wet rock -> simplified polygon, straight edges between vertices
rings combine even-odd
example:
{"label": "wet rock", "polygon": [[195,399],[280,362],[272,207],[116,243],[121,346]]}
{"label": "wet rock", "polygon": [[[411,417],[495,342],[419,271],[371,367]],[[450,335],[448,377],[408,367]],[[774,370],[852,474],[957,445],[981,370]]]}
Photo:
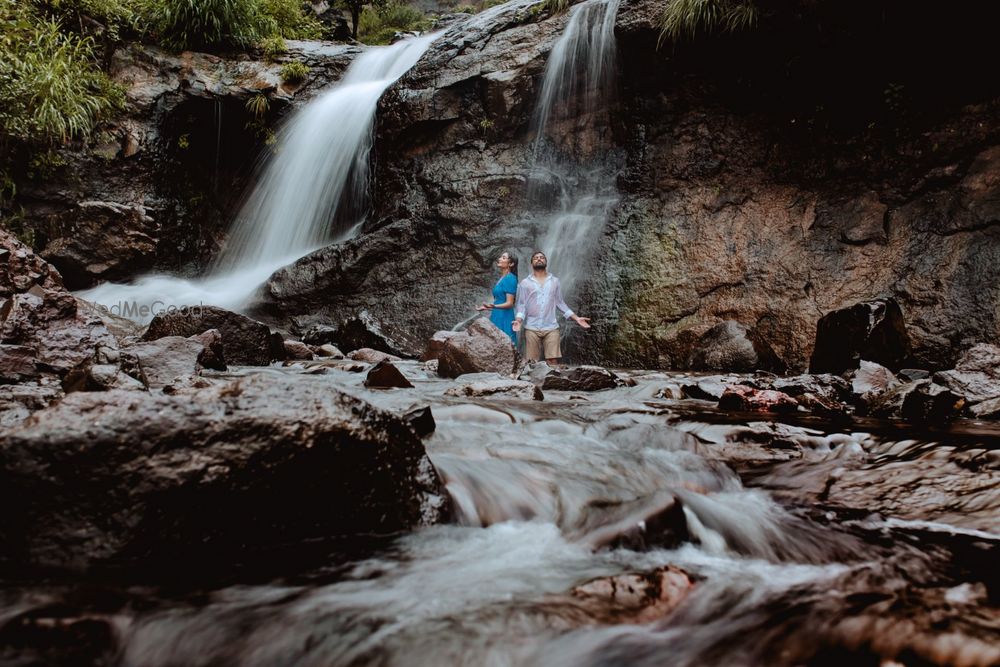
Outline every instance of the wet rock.
{"label": "wet rock", "polygon": [[232,559],[267,558],[265,550],[283,545],[294,549],[295,541],[358,533],[390,533],[442,520],[448,510],[446,496],[417,436],[406,421],[337,390],[319,378],[256,375],[179,395],[120,391],[76,393],[0,435],[0,498],[7,509],[0,517],[0,562],[9,567],[32,566],[77,570],[120,567],[164,575],[183,572],[190,564],[231,566]]}
{"label": "wet rock", "polygon": [[1000,418],[1000,397],[985,400],[979,403],[972,405],[968,410],[973,417],[980,419],[996,419]]}
{"label": "wet rock", "polygon": [[868,411],[872,416],[900,418],[909,421],[923,423],[941,423],[949,421],[959,416],[965,404],[964,399],[947,388],[937,384],[928,378],[893,388],[873,400],[872,404]]}
{"label": "wet rock", "polygon": [[778,391],[757,389],[743,385],[731,385],[725,390],[719,400],[719,409],[730,411],[759,412],[795,412],[798,408],[798,402],[786,394]]}
{"label": "wet rock", "polygon": [[196,335],[190,336],[189,339],[203,345],[204,349],[198,360],[199,365],[205,368],[222,371],[227,370],[221,333],[216,329],[210,329]]}
{"label": "wet rock", "polygon": [[696,345],[689,361],[690,369],[704,371],[748,372],[759,369],[783,373],[787,368],[766,342],[752,333],[741,323],[731,320],[726,320],[714,326],[703,334]]}
{"label": "wet rock", "polygon": [[463,375],[456,378],[456,385],[447,389],[443,394],[447,396],[487,398],[491,397],[526,400],[543,400],[543,393],[535,384],[526,381],[507,378],[495,373],[473,373]]}
{"label": "wet rock", "polygon": [[519,358],[510,338],[486,318],[478,318],[469,325],[466,330],[446,340],[438,356],[438,373],[443,377],[456,378],[462,374],[492,372],[507,376],[515,372],[519,362]]}
{"label": "wet rock", "polygon": [[983,343],[973,347],[963,355],[953,370],[939,372],[934,375],[934,381],[949,388],[955,393],[964,397],[970,405],[1000,396],[1000,347]]}
{"label": "wet rock", "polygon": [[364,386],[370,388],[413,388],[412,384],[392,362],[388,360],[383,360],[376,363],[368,372],[364,381]]}
{"label": "wet rock", "polygon": [[62,384],[63,390],[67,393],[78,391],[105,391],[115,389],[144,391],[148,388],[143,382],[124,371],[118,363],[93,363],[88,360],[72,370],[64,377]]}
{"label": "wet rock", "polygon": [[544,375],[541,385],[542,390],[579,391],[598,391],[617,388],[624,385],[624,381],[618,375],[604,368],[595,366],[578,366],[567,369],[552,369]]}
{"label": "wet rock", "polygon": [[286,355],[286,359],[301,360],[312,360],[314,357],[313,351],[303,342],[292,340],[284,340],[282,344]]}
{"label": "wet rock", "polygon": [[315,351],[316,355],[320,357],[338,359],[343,359],[344,355],[337,347],[331,344],[327,343],[318,346]]}
{"label": "wet rock", "polygon": [[333,326],[321,324],[315,324],[308,328],[302,336],[302,341],[309,345],[318,346],[326,344],[332,344],[337,338],[338,329]]}
{"label": "wet rock", "polygon": [[375,364],[385,361],[402,361],[397,356],[369,348],[361,348],[352,351],[347,354],[347,358],[368,363]]}
{"label": "wet rock", "polygon": [[659,547],[672,549],[690,538],[682,503],[675,496],[669,495],[647,503],[637,510],[624,509],[624,516],[609,521],[604,525],[587,533],[583,541],[595,549],[607,547],[614,548],[625,548],[637,551]]}
{"label": "wet rock", "polygon": [[136,344],[122,349],[122,356],[131,358],[138,367],[138,376],[149,389],[160,389],[181,379],[196,375],[200,372],[201,366],[198,360],[203,355],[205,347],[199,342],[190,338],[183,338],[179,336],[165,336],[152,341]]}
{"label": "wet rock", "polygon": [[272,340],[271,331],[267,325],[242,315],[213,306],[196,306],[160,313],[154,317],[142,339],[147,342],[168,336],[190,337],[215,328],[221,334],[225,360],[228,364],[264,366],[284,357],[284,350]]}
{"label": "wet rock", "polygon": [[860,399],[869,400],[899,385],[898,381],[893,373],[886,368],[873,362],[861,361],[858,369],[851,374],[851,389],[853,394]]}
{"label": "wet rock", "polygon": [[695,382],[684,383],[680,386],[684,398],[689,398],[701,400],[705,400],[718,401],[729,386],[740,381],[732,376],[706,376],[708,377],[694,378]]}
{"label": "wet rock", "polygon": [[795,398],[801,395],[808,394],[821,397],[830,401],[849,401],[852,395],[851,386],[843,377],[831,374],[804,374],[796,376],[776,378],[768,383],[768,388],[783,392]]}
{"label": "wet rock", "polygon": [[435,333],[428,341],[424,351],[420,358],[423,362],[438,359],[439,355],[445,344],[449,339],[459,334],[457,331],[443,330]]}
{"label": "wet rock", "polygon": [[34,348],[24,346],[0,344],[0,384],[17,383],[35,379],[39,376],[37,353]]}
{"label": "wet rock", "polygon": [[858,367],[861,360],[871,361],[896,370],[911,356],[910,342],[901,308],[894,298],[883,298],[858,303],[850,307],[830,312],[823,316],[817,324],[816,341],[810,361],[810,373],[841,373]]}
{"label": "wet rock", "polygon": [[26,419],[34,412],[42,409],[63,396],[63,391],[58,383],[50,384],[34,384],[0,385],[0,427],[10,427]]}
{"label": "wet rock", "polygon": [[[93,357],[99,346],[117,348],[117,340],[104,324],[94,307],[68,293],[63,286],[62,279],[57,271],[4,229],[0,229],[0,344],[13,345],[35,349],[37,371],[63,375],[82,362]],[[17,367],[26,370],[23,353]],[[9,356],[9,362],[14,365],[15,359]]]}
{"label": "wet rock", "polygon": [[909,382],[931,377],[931,372],[924,369],[914,369],[908,368],[899,370],[898,376],[904,381]]}
{"label": "wet rock", "polygon": [[628,623],[648,623],[666,617],[682,603],[696,584],[686,572],[673,566],[665,566],[648,573],[630,573],[594,579],[574,588],[572,594],[583,606],[595,609],[597,616],[609,622]]}
{"label": "wet rock", "polygon": [[418,436],[422,438],[428,436],[436,430],[436,423],[429,405],[413,407],[404,412],[401,416],[411,427]]}

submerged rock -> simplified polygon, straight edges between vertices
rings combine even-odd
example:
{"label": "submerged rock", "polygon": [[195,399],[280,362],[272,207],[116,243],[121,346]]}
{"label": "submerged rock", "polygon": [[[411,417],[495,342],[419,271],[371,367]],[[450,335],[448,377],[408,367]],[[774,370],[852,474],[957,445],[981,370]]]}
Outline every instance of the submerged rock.
{"label": "submerged rock", "polygon": [[221,335],[225,359],[229,364],[262,366],[284,357],[285,353],[281,341],[274,340],[269,327],[265,324],[242,315],[213,306],[196,306],[160,313],[154,317],[142,339],[148,342],[167,336],[177,336],[188,337],[200,334],[210,329],[217,329]]}
{"label": "submerged rock", "polygon": [[817,324],[816,341],[810,361],[810,373],[838,373],[857,368],[862,360],[872,361],[892,369],[898,369],[911,356],[910,342],[901,308],[894,298],[883,298],[859,303],[824,315]]}
{"label": "submerged rock", "polygon": [[447,338],[441,348],[438,358],[438,374],[444,377],[456,378],[462,374],[491,372],[506,376],[515,372],[519,363],[519,358],[510,338],[486,318],[477,318],[465,330]]}
{"label": "submerged rock", "polygon": [[9,567],[28,566],[78,570],[123,567],[167,573],[189,568],[191,561],[224,563],[233,558],[250,559],[267,549],[293,545],[295,541],[358,533],[389,533],[439,521],[448,513],[448,501],[419,439],[406,421],[335,389],[321,379],[257,375],[176,396],[139,392],[76,393],[0,435],[0,498],[7,509],[0,517],[0,562]]}

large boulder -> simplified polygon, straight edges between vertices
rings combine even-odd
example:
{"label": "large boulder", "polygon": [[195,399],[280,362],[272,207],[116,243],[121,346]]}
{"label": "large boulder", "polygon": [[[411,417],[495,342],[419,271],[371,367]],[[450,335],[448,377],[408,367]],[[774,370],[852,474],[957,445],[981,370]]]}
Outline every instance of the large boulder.
{"label": "large boulder", "polygon": [[352,534],[387,534],[442,520],[448,509],[447,499],[419,438],[405,420],[337,390],[320,378],[255,375],[181,395],[117,391],[73,394],[0,435],[0,500],[6,509],[0,516],[0,561],[5,565],[81,570],[120,566],[179,573],[197,562],[199,567],[253,558],[278,545],[293,548],[298,541]]}
{"label": "large boulder", "polygon": [[817,325],[815,346],[810,360],[810,373],[839,373],[859,367],[861,360],[872,361],[888,368],[898,370],[911,356],[910,342],[902,311],[895,299],[883,298],[858,303],[852,306],[828,313],[821,318]]}
{"label": "large boulder", "polygon": [[740,323],[732,320],[726,320],[714,326],[702,335],[692,353],[689,363],[690,369],[703,371],[749,372],[755,370],[765,370],[775,372],[784,372],[787,368],[767,343]]}
{"label": "large boulder", "polygon": [[286,357],[282,340],[275,340],[266,324],[236,313],[214,306],[194,306],[164,312],[155,316],[142,338],[149,341],[168,336],[190,337],[212,329],[218,330],[221,336],[225,359],[228,364],[261,366]]}
{"label": "large boulder", "polygon": [[519,362],[519,357],[509,337],[486,318],[478,318],[471,323],[466,330],[447,339],[441,348],[438,358],[438,374],[443,377],[456,378],[461,375],[471,373],[492,372],[507,376],[515,372]]}
{"label": "large boulder", "polygon": [[962,356],[953,370],[939,372],[934,375],[934,380],[959,395],[964,397],[969,404],[975,404],[1000,396],[1000,347],[983,343],[973,347]]}

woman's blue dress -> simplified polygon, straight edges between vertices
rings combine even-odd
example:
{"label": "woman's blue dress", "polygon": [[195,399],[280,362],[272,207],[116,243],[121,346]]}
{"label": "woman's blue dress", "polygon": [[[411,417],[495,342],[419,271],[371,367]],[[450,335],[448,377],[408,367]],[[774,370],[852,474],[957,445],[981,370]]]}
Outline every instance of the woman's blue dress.
{"label": "woman's blue dress", "polygon": [[[499,309],[493,308],[490,313],[490,320],[494,324],[511,338],[515,345],[517,344],[517,339],[512,327],[515,313],[514,308],[504,309]],[[513,274],[509,273],[499,280],[492,290],[495,305],[506,303],[507,295],[516,295],[517,287],[517,279]]]}

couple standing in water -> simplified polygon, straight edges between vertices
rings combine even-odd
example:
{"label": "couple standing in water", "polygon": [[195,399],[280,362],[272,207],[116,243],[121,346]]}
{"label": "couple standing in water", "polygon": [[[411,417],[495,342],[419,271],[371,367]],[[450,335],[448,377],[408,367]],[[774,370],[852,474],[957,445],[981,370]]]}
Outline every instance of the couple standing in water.
{"label": "couple standing in water", "polygon": [[517,332],[524,328],[525,354],[530,361],[537,361],[544,357],[549,364],[556,364],[561,356],[558,324],[556,318],[556,309],[560,311],[566,319],[574,321],[584,329],[590,329],[589,318],[579,317],[568,307],[563,298],[559,279],[547,272],[547,258],[543,252],[537,250],[531,257],[532,273],[517,284],[517,258],[512,252],[503,252],[496,263],[502,274],[493,289],[494,303],[482,303],[476,310],[490,310],[490,320],[517,344]]}

